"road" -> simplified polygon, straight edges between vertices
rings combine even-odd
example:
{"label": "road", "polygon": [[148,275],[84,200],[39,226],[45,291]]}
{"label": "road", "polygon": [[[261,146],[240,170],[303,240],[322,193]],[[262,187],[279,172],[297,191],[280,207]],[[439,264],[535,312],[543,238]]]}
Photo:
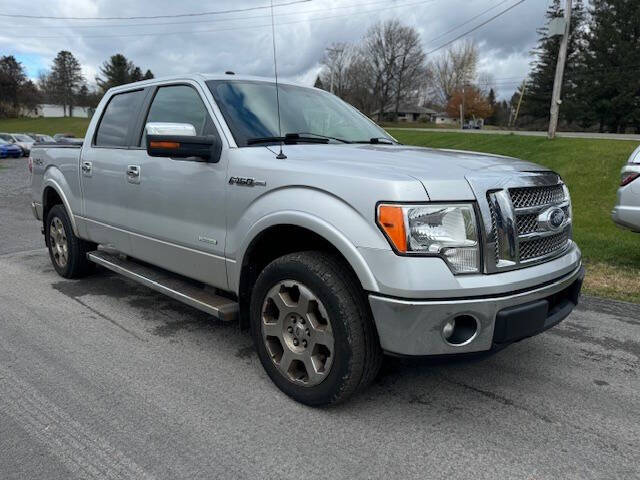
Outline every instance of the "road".
{"label": "road", "polygon": [[265,374],[253,350],[249,335],[231,324],[219,323],[199,312],[103,270],[82,281],[68,281],[57,276],[51,266],[36,221],[29,219],[25,160],[1,160],[8,168],[0,169],[0,429],[0,475],[1,479],[144,478],[228,478],[251,479],[349,478],[600,479],[640,477],[640,306],[588,298],[561,326],[485,358],[445,362],[387,359],[376,384],[347,404],[327,409],[313,409],[297,404],[280,393]]}
{"label": "road", "polygon": [[[536,131],[528,131],[494,130],[490,129],[476,130],[470,129],[466,130],[441,128],[422,128],[400,127],[389,127],[385,130],[418,131],[441,133],[458,133],[481,134],[508,135],[518,135],[527,136],[546,137],[548,132]],[[558,132],[556,137],[563,138],[600,139],[634,141],[640,142],[640,135],[636,134],[617,134],[605,133],[583,132]]]}

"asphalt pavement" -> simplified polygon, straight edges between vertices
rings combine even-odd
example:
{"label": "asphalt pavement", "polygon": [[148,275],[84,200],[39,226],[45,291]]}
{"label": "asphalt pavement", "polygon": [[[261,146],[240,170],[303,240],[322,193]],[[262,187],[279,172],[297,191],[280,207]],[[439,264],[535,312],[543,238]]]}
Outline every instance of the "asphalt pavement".
{"label": "asphalt pavement", "polygon": [[0,160],[0,219],[0,479],[149,478],[196,478],[283,479],[322,478],[603,479],[640,477],[640,306],[589,298],[560,326],[487,357],[457,361],[410,361],[387,358],[376,384],[348,403],[332,408],[314,409],[292,402],[271,383],[254,353],[248,333],[103,270],[79,282],[58,278],[50,263],[37,222],[29,215],[26,160]]}

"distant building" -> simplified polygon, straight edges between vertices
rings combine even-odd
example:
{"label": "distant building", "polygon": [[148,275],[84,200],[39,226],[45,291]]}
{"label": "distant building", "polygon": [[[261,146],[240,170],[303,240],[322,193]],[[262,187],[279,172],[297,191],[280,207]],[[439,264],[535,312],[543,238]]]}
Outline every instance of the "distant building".
{"label": "distant building", "polygon": [[[432,122],[436,111],[428,108],[410,104],[400,104],[399,106],[397,120],[400,122],[418,122],[416,121]],[[395,104],[391,104],[384,108],[382,116],[382,121],[393,121],[395,117]],[[376,119],[380,110],[374,112],[372,116]]]}
{"label": "distant building", "polygon": [[[47,118],[54,117],[65,117],[65,110],[62,105],[50,104],[40,104],[26,114],[26,116],[33,117],[43,117]],[[95,109],[90,107],[73,106],[70,116],[67,111],[67,116],[82,118],[89,118],[92,116]]]}
{"label": "distant building", "polygon": [[458,119],[450,117],[446,112],[441,112],[434,115],[434,122],[438,125],[455,125],[458,123]]}

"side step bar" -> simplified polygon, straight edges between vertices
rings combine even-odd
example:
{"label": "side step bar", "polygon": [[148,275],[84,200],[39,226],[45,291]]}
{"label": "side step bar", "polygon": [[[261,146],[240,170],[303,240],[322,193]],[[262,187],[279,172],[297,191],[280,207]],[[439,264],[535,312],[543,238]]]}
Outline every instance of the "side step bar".
{"label": "side step bar", "polygon": [[239,308],[237,302],[216,294],[207,289],[199,288],[188,281],[179,276],[161,269],[157,269],[150,266],[146,266],[120,257],[102,250],[98,250],[87,254],[88,260],[159,292],[193,307],[210,314],[222,321],[231,321],[236,320]]}

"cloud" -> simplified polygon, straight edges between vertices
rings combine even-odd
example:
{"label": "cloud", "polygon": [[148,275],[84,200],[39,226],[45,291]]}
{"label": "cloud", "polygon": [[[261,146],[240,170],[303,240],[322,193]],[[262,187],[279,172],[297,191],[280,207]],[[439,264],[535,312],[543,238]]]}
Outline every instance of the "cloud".
{"label": "cloud", "polygon": [[[2,19],[6,28],[0,34],[0,52],[29,59],[29,64],[48,65],[59,50],[70,50],[79,59],[88,82],[92,84],[101,64],[113,54],[122,53],[146,71],[148,67],[158,76],[195,72],[218,72],[228,70],[248,74],[273,76],[273,64],[269,10],[255,10],[250,12],[196,17],[177,17],[152,20],[41,20],[21,18]],[[281,76],[309,84],[313,82],[325,47],[334,42],[357,42],[374,22],[395,17],[419,30],[426,50],[436,47],[515,2],[511,0],[502,4],[496,0],[315,0],[310,2],[276,8],[276,33],[279,68]],[[481,68],[496,76],[499,95],[510,95],[514,88],[499,81],[501,77],[524,77],[528,70],[531,50],[536,40],[535,30],[542,25],[546,2],[529,0],[471,35],[481,47]],[[267,0],[218,0],[214,2],[161,0],[31,0],[27,11],[22,0],[5,0],[2,13],[85,17],[167,15],[268,5]],[[497,7],[479,19],[439,39],[433,38],[493,6]]]}

